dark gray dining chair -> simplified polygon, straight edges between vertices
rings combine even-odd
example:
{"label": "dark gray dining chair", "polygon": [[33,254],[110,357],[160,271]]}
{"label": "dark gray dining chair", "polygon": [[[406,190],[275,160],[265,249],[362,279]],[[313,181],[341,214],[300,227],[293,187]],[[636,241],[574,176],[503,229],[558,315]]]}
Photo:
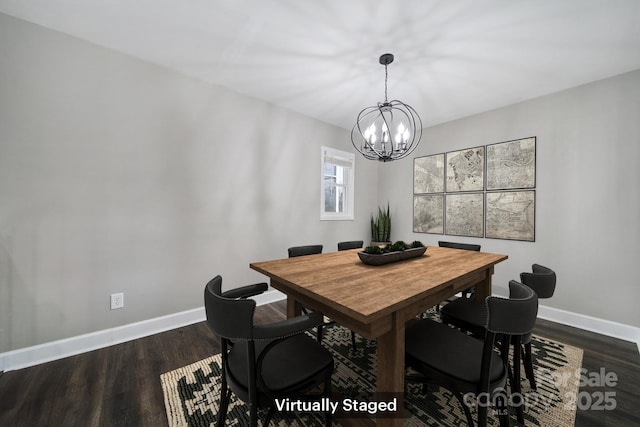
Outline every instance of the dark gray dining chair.
{"label": "dark gray dining chair", "polygon": [[[556,273],[549,268],[538,264],[533,264],[531,273],[523,271],[520,275],[521,282],[529,286],[537,294],[538,298],[543,299],[551,298],[554,294],[556,286]],[[533,390],[537,389],[535,378],[533,358],[531,343],[532,338],[532,334],[522,337],[522,342],[524,358],[524,364],[526,376]]]}
{"label": "dark gray dining chair", "polygon": [[288,248],[288,254],[289,258],[301,256],[304,256],[316,254],[321,254],[323,249],[323,245],[305,245],[303,246],[296,246]]}
{"label": "dark gray dining chair", "polygon": [[[204,288],[204,299],[207,323],[214,333],[220,337],[222,362],[220,404],[216,426],[220,427],[224,424],[232,392],[249,406],[250,427],[258,426],[258,408],[268,407],[269,411],[262,425],[267,427],[276,408],[275,400],[287,398],[294,399],[300,398],[331,399],[331,378],[334,368],[334,361],[330,352],[303,332],[322,323],[322,315],[317,312],[269,324],[254,325],[253,320],[256,302],[248,297],[260,294],[268,289],[266,282],[222,292],[222,278],[218,274]],[[326,411],[326,427],[332,426],[332,412]]]}
{"label": "dark gray dining chair", "polygon": [[353,249],[362,248],[365,241],[361,240],[355,240],[353,241],[346,241],[338,242],[337,247],[338,251]]}
{"label": "dark gray dining chair", "polygon": [[[456,249],[472,251],[476,251],[477,252],[481,250],[481,245],[446,241],[438,241],[438,246],[441,247]],[[462,297],[467,298],[475,293],[475,285],[474,285],[461,291]],[[436,305],[436,311],[441,311],[441,305],[440,303]],[[456,297],[455,296],[447,299],[446,301],[450,302],[454,301]]]}
{"label": "dark gray dining chair", "polygon": [[481,245],[455,242],[443,241],[438,241],[439,248],[440,247],[445,247],[449,248],[466,250],[473,251],[480,251],[481,249]]}
{"label": "dark gray dining chair", "polygon": [[[408,374],[406,380],[426,384],[436,384],[451,391],[461,404],[469,426],[474,427],[473,418],[463,396],[469,393],[480,400],[482,396],[490,396],[484,402],[496,402],[501,426],[509,424],[507,398],[505,389],[509,372],[508,365],[509,342],[513,340],[519,346],[521,336],[531,333],[534,326],[538,308],[538,298],[530,288],[516,281],[509,281],[510,294],[508,299],[490,296],[485,301],[487,309],[483,324],[486,332],[482,340],[476,338],[442,323],[428,319],[423,319],[416,321],[407,327],[405,337],[405,363],[418,374]],[[478,404],[477,425],[483,427],[487,425],[487,404]],[[502,348],[500,354],[494,349],[498,335],[502,337]],[[517,385],[512,393],[521,393]]]}
{"label": "dark gray dining chair", "polygon": [[[288,249],[288,254],[289,258],[299,257],[318,254],[322,254],[323,246],[324,245],[316,244],[314,245],[306,245],[290,247]],[[323,327],[336,323],[332,321],[324,322],[316,327],[316,333],[317,341],[320,342],[322,341],[322,337]],[[303,313],[307,314],[313,311],[305,307],[302,308]]]}
{"label": "dark gray dining chair", "polygon": [[[443,241],[438,241],[439,247],[443,247],[457,249],[472,251],[477,251],[477,252],[481,250],[481,245],[455,242]],[[462,296],[465,297],[471,296],[475,292],[475,288],[476,287],[472,286],[462,291]]]}
{"label": "dark gray dining chair", "polygon": [[[440,314],[442,322],[453,326],[459,329],[470,333],[478,338],[482,338],[486,332],[484,325],[487,314],[486,305],[472,298],[459,298],[441,307]],[[538,298],[548,298],[552,296],[555,290],[556,282],[556,276],[555,271],[535,263],[532,267],[533,273],[523,272],[520,276],[521,282],[531,288],[536,294]],[[533,365],[533,357],[531,345],[532,333],[521,336],[519,345],[514,344],[513,372],[514,376],[513,382],[519,387],[520,377],[520,362],[522,354],[526,377],[529,382],[531,389],[535,390],[537,387]],[[524,417],[519,407],[518,418],[523,423]]]}

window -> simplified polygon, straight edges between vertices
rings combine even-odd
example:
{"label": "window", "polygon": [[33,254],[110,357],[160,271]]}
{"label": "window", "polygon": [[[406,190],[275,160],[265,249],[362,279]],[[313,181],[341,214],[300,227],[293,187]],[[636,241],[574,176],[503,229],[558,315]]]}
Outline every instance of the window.
{"label": "window", "polygon": [[320,209],[321,211],[320,220],[354,220],[354,171],[355,159],[354,154],[333,149],[326,147],[321,147],[321,204]]}

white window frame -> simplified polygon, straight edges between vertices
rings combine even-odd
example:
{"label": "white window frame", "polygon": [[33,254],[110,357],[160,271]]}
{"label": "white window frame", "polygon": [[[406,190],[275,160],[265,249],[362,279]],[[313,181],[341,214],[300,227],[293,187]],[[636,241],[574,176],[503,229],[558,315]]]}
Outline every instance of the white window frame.
{"label": "white window frame", "polygon": [[[355,175],[355,154],[324,146],[321,146],[321,153],[320,184],[320,220],[354,220],[354,197],[355,193],[354,189]],[[325,193],[324,170],[327,163],[341,166],[347,169],[347,176],[345,182],[335,185],[339,185],[344,189],[345,195],[345,207],[343,212],[325,212]]]}

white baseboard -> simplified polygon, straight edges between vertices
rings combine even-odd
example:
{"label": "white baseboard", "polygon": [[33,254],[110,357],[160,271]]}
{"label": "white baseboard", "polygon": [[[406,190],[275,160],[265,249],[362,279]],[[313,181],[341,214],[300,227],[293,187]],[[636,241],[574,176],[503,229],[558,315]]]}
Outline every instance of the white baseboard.
{"label": "white baseboard", "polygon": [[[102,348],[203,321],[205,320],[205,314],[204,307],[190,310],[109,329],[7,352],[0,354],[0,371],[8,371],[20,369]],[[539,317],[544,319],[636,343],[640,351],[640,328],[544,306],[539,306]],[[254,298],[259,306],[284,299],[285,295],[276,290],[271,290]]]}
{"label": "white baseboard", "polygon": [[540,305],[537,317],[547,320],[612,337],[636,343],[640,353],[640,328],[615,322],[554,308]]}
{"label": "white baseboard", "polygon": [[[195,309],[112,328],[29,347],[7,352],[0,354],[0,371],[8,371],[20,369],[102,348],[151,335],[184,326],[204,321],[206,317],[204,307]],[[260,305],[271,303],[285,298],[285,295],[276,290],[271,290],[253,298]]]}
{"label": "white baseboard", "polygon": [[282,300],[286,299],[286,295],[279,291],[274,289],[268,291],[253,298],[256,302],[258,306],[271,303]]}

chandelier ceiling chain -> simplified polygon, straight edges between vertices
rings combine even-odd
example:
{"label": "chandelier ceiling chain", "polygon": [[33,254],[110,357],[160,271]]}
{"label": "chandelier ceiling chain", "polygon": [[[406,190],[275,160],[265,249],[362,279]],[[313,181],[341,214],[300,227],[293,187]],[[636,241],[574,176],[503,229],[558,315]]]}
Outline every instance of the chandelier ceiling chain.
{"label": "chandelier ceiling chain", "polygon": [[400,159],[410,154],[417,147],[422,135],[422,122],[416,111],[410,106],[398,100],[388,101],[388,65],[392,63],[395,58],[392,54],[387,53],[380,56],[379,61],[385,68],[385,99],[383,103],[379,103],[375,106],[365,108],[359,113],[356,123],[352,129],[351,136],[352,144],[365,158],[385,162]]}
{"label": "chandelier ceiling chain", "polygon": [[388,96],[387,92],[388,88],[387,89],[388,75],[388,65],[386,64],[384,64],[385,68],[385,103],[388,102]]}

